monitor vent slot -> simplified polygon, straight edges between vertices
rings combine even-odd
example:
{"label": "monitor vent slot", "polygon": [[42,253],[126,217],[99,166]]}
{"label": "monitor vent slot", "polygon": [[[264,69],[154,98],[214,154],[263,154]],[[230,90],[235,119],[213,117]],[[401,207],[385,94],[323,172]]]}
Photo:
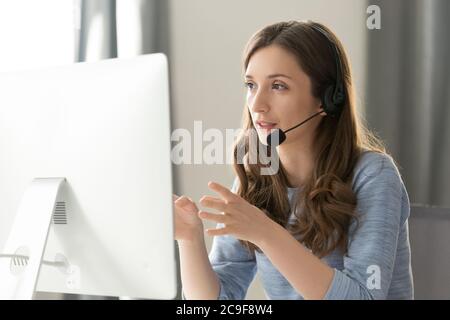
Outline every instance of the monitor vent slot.
{"label": "monitor vent slot", "polygon": [[66,207],[66,203],[64,202],[56,202],[56,203],[53,215],[53,223],[56,224],[67,224],[67,218]]}

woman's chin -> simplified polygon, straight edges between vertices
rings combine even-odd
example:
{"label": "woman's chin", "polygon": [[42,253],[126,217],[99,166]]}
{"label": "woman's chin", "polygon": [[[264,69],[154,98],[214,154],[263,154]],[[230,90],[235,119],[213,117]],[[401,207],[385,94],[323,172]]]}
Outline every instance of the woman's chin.
{"label": "woman's chin", "polygon": [[268,145],[267,142],[267,138],[268,134],[258,131],[258,138],[260,143],[266,146]]}

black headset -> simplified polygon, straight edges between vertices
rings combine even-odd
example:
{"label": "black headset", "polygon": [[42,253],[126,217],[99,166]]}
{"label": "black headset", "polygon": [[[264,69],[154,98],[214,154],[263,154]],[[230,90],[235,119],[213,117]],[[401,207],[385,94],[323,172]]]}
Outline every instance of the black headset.
{"label": "black headset", "polygon": [[342,80],[342,68],[341,61],[336,44],[325,30],[319,26],[314,24],[309,24],[313,29],[325,36],[334,54],[336,69],[336,80],[335,84],[328,85],[321,96],[322,107],[323,111],[317,112],[300,123],[284,131],[279,128],[275,129],[267,136],[266,140],[268,146],[274,147],[283,143],[286,139],[286,133],[295,129],[307,122],[313,118],[324,112],[329,116],[334,118],[338,118],[342,110],[346,97],[344,87]]}
{"label": "black headset", "polygon": [[327,115],[333,117],[337,117],[341,113],[343,105],[346,99],[344,87],[342,80],[342,66],[341,61],[336,44],[331,38],[328,33],[321,27],[312,23],[311,27],[325,37],[326,37],[334,55],[336,68],[336,81],[334,85],[330,85],[326,88],[321,97],[323,109]]}

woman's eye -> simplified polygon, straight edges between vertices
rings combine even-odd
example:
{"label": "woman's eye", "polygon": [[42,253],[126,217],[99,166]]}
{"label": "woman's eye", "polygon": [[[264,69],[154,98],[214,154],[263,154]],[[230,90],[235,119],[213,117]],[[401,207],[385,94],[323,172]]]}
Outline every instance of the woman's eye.
{"label": "woman's eye", "polygon": [[276,83],[274,84],[273,84],[272,88],[278,90],[283,90],[288,88],[282,84]]}
{"label": "woman's eye", "polygon": [[249,82],[245,82],[245,87],[247,87],[249,89],[253,89],[254,85],[253,83]]}
{"label": "woman's eye", "polygon": [[[284,85],[279,83],[275,83],[272,85],[272,89],[279,90],[284,90],[288,88]],[[255,88],[255,84],[251,82],[245,82],[244,84],[249,90],[253,90]]]}

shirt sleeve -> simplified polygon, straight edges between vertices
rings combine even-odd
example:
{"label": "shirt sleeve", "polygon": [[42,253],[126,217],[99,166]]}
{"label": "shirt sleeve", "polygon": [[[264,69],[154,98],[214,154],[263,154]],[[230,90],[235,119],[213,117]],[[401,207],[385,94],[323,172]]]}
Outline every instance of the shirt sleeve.
{"label": "shirt sleeve", "polygon": [[[391,282],[396,256],[399,234],[403,224],[407,224],[407,218],[402,217],[402,199],[404,186],[397,169],[391,159],[384,155],[376,155],[359,171],[355,181],[355,191],[357,198],[357,209],[359,220],[354,220],[350,226],[349,233],[348,251],[343,258],[343,270],[334,269],[334,277],[324,299],[386,299]],[[409,215],[409,199],[407,203]]]}
{"label": "shirt sleeve", "polygon": [[[248,250],[234,237],[230,235],[216,236],[215,235],[209,257],[212,267],[218,277],[220,284],[219,300],[241,300],[245,298],[248,288],[256,273],[256,260],[254,254]],[[236,178],[233,184],[231,191],[236,192],[238,183]],[[221,224],[217,224],[217,229],[224,226]]]}

